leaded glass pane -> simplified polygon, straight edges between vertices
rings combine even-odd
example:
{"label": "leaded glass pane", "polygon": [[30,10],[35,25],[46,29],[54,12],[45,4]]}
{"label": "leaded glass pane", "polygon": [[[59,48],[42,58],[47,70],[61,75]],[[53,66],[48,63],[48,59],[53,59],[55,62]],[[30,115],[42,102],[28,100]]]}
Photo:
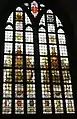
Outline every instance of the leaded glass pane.
{"label": "leaded glass pane", "polygon": [[9,99],[3,99],[2,104],[2,114],[11,114],[12,108],[11,110],[12,105],[12,101]]}
{"label": "leaded glass pane", "polygon": [[15,69],[15,82],[23,82],[23,69]]}
{"label": "leaded glass pane", "polygon": [[48,33],[48,39],[50,44],[56,44],[56,34],[54,34]]}
{"label": "leaded glass pane", "polygon": [[26,26],[27,24],[31,24],[31,22],[27,14],[25,12],[25,22]]}
{"label": "leaded glass pane", "polygon": [[3,86],[3,98],[11,98],[12,96],[12,84],[8,83],[4,83]]}
{"label": "leaded glass pane", "polygon": [[25,42],[33,42],[33,33],[31,32],[26,32],[25,35]]}
{"label": "leaded glass pane", "polygon": [[60,30],[59,28],[58,33],[60,33],[64,34],[64,32],[61,28]]}
{"label": "leaded glass pane", "polygon": [[57,54],[57,45],[49,45],[50,55],[52,56],[56,56]]}
{"label": "leaded glass pane", "polygon": [[65,35],[63,34],[58,34],[59,44],[66,44],[66,42]]}
{"label": "leaded glass pane", "polygon": [[[5,41],[13,41],[13,31],[5,31]],[[6,28],[7,28],[7,27],[6,26]]]}
{"label": "leaded glass pane", "polygon": [[17,11],[23,11],[21,7],[17,7],[16,10]]}
{"label": "leaded glass pane", "polygon": [[54,18],[52,14],[47,14],[47,22],[50,23],[54,23]]}
{"label": "leaded glass pane", "polygon": [[62,98],[61,85],[53,85],[54,98]]}
{"label": "leaded glass pane", "polygon": [[31,4],[31,13],[32,13],[34,17],[36,17],[38,13],[38,5],[36,1],[33,1]]}
{"label": "leaded glass pane", "polygon": [[12,82],[12,69],[4,69],[3,72],[3,82]]}
{"label": "leaded glass pane", "polygon": [[39,43],[46,43],[46,33],[39,33]]}
{"label": "leaded glass pane", "polygon": [[27,100],[27,114],[35,114],[36,112],[36,100]]}
{"label": "leaded glass pane", "polygon": [[67,56],[66,58],[61,57],[61,65],[62,69],[68,69],[69,68],[69,64]]}
{"label": "leaded glass pane", "polygon": [[40,67],[43,68],[47,69],[48,67],[48,57],[40,57]]}
{"label": "leaded glass pane", "polygon": [[15,114],[24,114],[24,101],[19,99],[15,100]]}
{"label": "leaded glass pane", "polygon": [[47,55],[47,45],[40,44],[39,47],[40,56],[41,55]]}
{"label": "leaded glass pane", "polygon": [[64,70],[62,71],[63,81],[65,83],[71,83],[71,79],[70,72],[68,70]]}
{"label": "leaded glass pane", "polygon": [[43,100],[43,114],[51,114],[52,113],[52,109],[51,100]]}
{"label": "leaded glass pane", "polygon": [[24,97],[23,94],[24,93],[23,88],[23,84],[15,84],[15,98],[23,98]]}
{"label": "leaded glass pane", "polygon": [[65,98],[73,98],[72,89],[72,85],[69,85],[67,84],[65,85],[64,86]]}
{"label": "leaded glass pane", "polygon": [[63,113],[63,101],[61,100],[54,100],[55,108],[55,112],[56,114],[61,113]]}
{"label": "leaded glass pane", "polygon": [[67,47],[63,45],[59,45],[60,55],[61,56],[68,56],[67,51]]}
{"label": "leaded glass pane", "polygon": [[7,23],[12,23],[13,25],[13,12],[12,12],[9,17],[7,21]]}
{"label": "leaded glass pane", "polygon": [[23,22],[19,21],[17,21],[16,24],[16,30],[23,30]]}
{"label": "leaded glass pane", "polygon": [[56,15],[56,21],[57,27],[62,26],[63,26],[61,22]]}
{"label": "leaded glass pane", "polygon": [[60,83],[60,77],[59,70],[51,70],[52,76],[52,81],[55,83]]}
{"label": "leaded glass pane", "polygon": [[33,55],[34,53],[34,49],[33,44],[26,44],[26,54],[29,55]]}
{"label": "leaded glass pane", "polygon": [[23,42],[23,32],[17,31],[15,33],[15,41],[18,42]]}
{"label": "leaded glass pane", "polygon": [[46,26],[45,25],[45,15],[43,15],[40,20],[39,26],[42,25]]}
{"label": "leaded glass pane", "polygon": [[66,99],[65,102],[66,100],[66,105],[67,113],[75,113],[74,105],[74,101],[70,99]]}
{"label": "leaded glass pane", "polygon": [[54,33],[55,32],[55,28],[54,24],[48,24],[48,32],[50,32]]}
{"label": "leaded glass pane", "polygon": [[35,84],[27,84],[27,98],[35,98]]}
{"label": "leaded glass pane", "polygon": [[26,69],[26,74],[27,82],[32,83],[33,82],[34,84],[35,80],[35,74],[34,70],[30,69],[28,69],[27,71]]}
{"label": "leaded glass pane", "polygon": [[4,55],[4,67],[12,67],[12,55]]}
{"label": "leaded glass pane", "polygon": [[7,25],[9,26],[6,26],[5,30],[13,30],[12,26],[11,25]]}
{"label": "leaded glass pane", "polygon": [[47,12],[48,13],[53,13],[52,10],[48,9]]}
{"label": "leaded glass pane", "polygon": [[41,83],[49,83],[49,72],[46,68],[46,70],[41,70]]}
{"label": "leaded glass pane", "polygon": [[4,43],[4,53],[11,54],[13,49],[13,44],[11,43]]}

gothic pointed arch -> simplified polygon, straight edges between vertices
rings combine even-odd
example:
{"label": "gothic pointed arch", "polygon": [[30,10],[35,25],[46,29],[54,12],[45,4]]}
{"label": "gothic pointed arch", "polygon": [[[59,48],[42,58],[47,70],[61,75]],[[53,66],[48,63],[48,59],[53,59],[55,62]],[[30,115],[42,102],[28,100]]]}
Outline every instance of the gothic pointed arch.
{"label": "gothic pointed arch", "polygon": [[[35,1],[30,2],[32,3],[24,3],[24,5],[18,6],[15,11],[11,13],[6,23],[5,32],[4,47],[4,51],[3,72],[3,86],[2,107],[2,114],[40,114],[38,113],[45,114],[66,114],[75,113],[74,102],[72,88],[71,76],[69,63],[66,39],[65,33],[63,29],[63,26],[61,22],[51,9],[45,9],[45,5],[42,4]],[[27,11],[24,11],[26,7]],[[29,14],[27,13],[29,10]],[[32,16],[32,18],[29,17]]]}

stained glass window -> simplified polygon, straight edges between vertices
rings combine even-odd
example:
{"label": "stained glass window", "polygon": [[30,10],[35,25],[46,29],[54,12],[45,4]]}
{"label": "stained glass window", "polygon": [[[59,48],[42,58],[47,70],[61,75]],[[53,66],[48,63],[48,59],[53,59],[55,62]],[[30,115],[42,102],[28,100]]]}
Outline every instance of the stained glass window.
{"label": "stained glass window", "polygon": [[[45,8],[45,5],[38,3],[34,1],[30,3],[24,3],[24,7],[26,7],[26,12],[24,8],[20,6],[16,8],[16,11],[11,13],[6,23],[5,32],[4,51],[3,72],[3,88],[2,109],[2,114],[36,114],[41,112],[44,114],[52,114],[75,113],[74,103],[73,96],[71,78],[69,62],[66,41],[65,32],[63,31],[61,22],[55,14],[49,9],[45,12],[43,9]],[[38,19],[40,14],[40,10],[42,14],[41,13],[40,22],[38,23]],[[30,16],[33,15],[32,19]],[[38,28],[37,29],[37,24],[38,24]],[[57,28],[61,26],[61,28]]]}

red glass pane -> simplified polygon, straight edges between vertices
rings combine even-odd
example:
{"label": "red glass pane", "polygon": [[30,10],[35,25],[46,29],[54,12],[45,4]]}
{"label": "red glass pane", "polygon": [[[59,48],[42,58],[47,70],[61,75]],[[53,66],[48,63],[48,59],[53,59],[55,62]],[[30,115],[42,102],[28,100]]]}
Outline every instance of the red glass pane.
{"label": "red glass pane", "polygon": [[37,13],[38,12],[38,8],[36,7],[32,7],[32,11],[33,13]]}

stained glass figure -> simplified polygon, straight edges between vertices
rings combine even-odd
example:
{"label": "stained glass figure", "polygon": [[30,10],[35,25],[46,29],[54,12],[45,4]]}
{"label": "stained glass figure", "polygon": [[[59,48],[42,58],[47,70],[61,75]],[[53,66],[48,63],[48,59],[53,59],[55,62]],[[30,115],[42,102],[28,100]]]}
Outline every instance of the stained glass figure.
{"label": "stained glass figure", "polygon": [[16,20],[21,21],[23,20],[23,13],[21,12],[16,12]]}
{"label": "stained glass figure", "polygon": [[63,113],[63,105],[62,100],[55,100],[55,113]]}
{"label": "stained glass figure", "polygon": [[17,100],[15,100],[15,114],[24,114],[24,101],[19,99]]}
{"label": "stained glass figure", "polygon": [[34,17],[36,17],[38,13],[38,5],[36,1],[33,1],[31,4],[31,13],[32,13]]}
{"label": "stained glass figure", "polygon": [[58,58],[56,57],[51,57],[51,68],[54,69],[58,69]]}
{"label": "stained glass figure", "polygon": [[27,100],[27,113],[30,114],[35,114],[36,112],[36,105],[35,100]]}
{"label": "stained glass figure", "polygon": [[23,80],[23,70],[21,69],[16,69],[15,72],[15,82],[22,82]]}
{"label": "stained glass figure", "polygon": [[23,84],[15,84],[15,97],[18,98],[23,98]]}
{"label": "stained glass figure", "polygon": [[12,109],[11,108],[11,100],[5,99],[3,101],[2,108],[3,106],[2,114],[11,114]]}
{"label": "stained glass figure", "polygon": [[52,113],[52,109],[51,100],[43,100],[43,113],[46,114],[51,114]]}

